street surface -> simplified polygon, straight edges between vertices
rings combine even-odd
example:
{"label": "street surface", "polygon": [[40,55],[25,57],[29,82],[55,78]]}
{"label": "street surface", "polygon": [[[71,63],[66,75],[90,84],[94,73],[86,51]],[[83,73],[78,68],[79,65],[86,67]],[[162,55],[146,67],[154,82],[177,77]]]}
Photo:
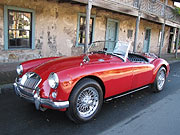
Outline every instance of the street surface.
{"label": "street surface", "polygon": [[99,114],[94,120],[87,123],[78,125],[73,123],[66,117],[65,113],[53,110],[48,110],[44,112],[38,111],[36,110],[34,105],[23,100],[16,96],[12,89],[4,91],[0,94],[0,135],[63,135],[117,135],[180,135],[180,101],[180,62],[169,65],[171,66],[171,71],[169,76],[167,79],[165,87],[163,92],[157,93],[153,93],[150,88],[144,90],[103,104],[103,108]]}

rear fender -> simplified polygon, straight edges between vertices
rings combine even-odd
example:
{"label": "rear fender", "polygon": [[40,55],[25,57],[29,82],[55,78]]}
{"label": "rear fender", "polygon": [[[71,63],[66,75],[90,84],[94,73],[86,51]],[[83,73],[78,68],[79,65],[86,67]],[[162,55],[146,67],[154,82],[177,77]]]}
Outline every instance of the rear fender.
{"label": "rear fender", "polygon": [[168,77],[170,69],[170,67],[168,63],[166,63],[168,62],[163,59],[159,58],[157,59],[155,59],[155,60],[151,62],[154,66],[155,67],[153,71],[153,77],[151,83],[153,83],[154,82],[158,71],[162,66],[165,67],[166,71],[166,77]]}

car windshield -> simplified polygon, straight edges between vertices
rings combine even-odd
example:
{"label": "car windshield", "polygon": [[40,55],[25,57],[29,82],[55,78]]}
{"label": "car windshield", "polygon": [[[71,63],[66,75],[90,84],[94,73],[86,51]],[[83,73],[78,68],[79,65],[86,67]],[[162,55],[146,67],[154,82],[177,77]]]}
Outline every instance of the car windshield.
{"label": "car windshield", "polygon": [[89,47],[88,50],[89,52],[100,53],[105,53],[107,54],[114,55],[123,59],[124,60],[126,60],[129,50],[130,45],[128,44],[130,43],[119,41],[97,41],[93,42]]}

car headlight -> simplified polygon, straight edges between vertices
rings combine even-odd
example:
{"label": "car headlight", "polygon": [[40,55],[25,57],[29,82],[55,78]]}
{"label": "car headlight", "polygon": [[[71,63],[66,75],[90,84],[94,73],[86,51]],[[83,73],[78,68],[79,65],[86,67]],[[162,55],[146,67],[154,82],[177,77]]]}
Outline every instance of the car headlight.
{"label": "car headlight", "polygon": [[20,63],[19,67],[18,65],[16,70],[18,75],[21,75],[23,72],[23,67]]}
{"label": "car headlight", "polygon": [[59,83],[59,79],[56,73],[50,73],[49,77],[48,78],[48,82],[50,87],[54,89],[56,89],[58,87]]}

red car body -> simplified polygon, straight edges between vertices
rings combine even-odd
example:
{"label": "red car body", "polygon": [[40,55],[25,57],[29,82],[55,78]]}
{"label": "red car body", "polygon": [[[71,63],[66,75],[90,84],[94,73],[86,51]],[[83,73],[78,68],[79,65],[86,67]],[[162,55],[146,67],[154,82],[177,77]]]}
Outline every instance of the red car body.
{"label": "red car body", "polygon": [[[164,67],[166,70],[166,77],[168,76],[170,69],[169,64],[164,60],[160,58],[147,56],[146,55],[142,56],[135,54],[131,54],[133,57],[136,56],[144,59],[146,61],[131,61],[130,59],[124,60],[116,56],[111,55],[104,53],[89,53],[87,57],[91,60],[87,62],[83,60],[86,55],[84,54],[79,56],[69,57],[54,57],[37,59],[28,61],[21,63],[23,70],[22,74],[18,77],[21,78],[26,72],[31,72],[35,73],[41,77],[41,81],[38,85],[39,91],[40,91],[39,96],[43,99],[47,99],[53,102],[69,101],[69,98],[74,88],[82,79],[86,78],[90,78],[98,82],[101,87],[103,92],[103,96],[104,100],[108,100],[110,98],[120,94],[125,93],[132,90],[135,90],[144,86],[148,86],[149,84],[153,84],[156,78],[158,72],[161,67]],[[59,79],[59,86],[55,89],[51,88],[48,82],[48,78],[51,72],[56,73]],[[44,104],[40,106],[47,108],[54,109],[58,109]],[[67,107],[63,108],[57,108],[61,111],[66,111]],[[55,98],[52,96],[54,91],[57,94]]]}
{"label": "red car body", "polygon": [[[84,55],[73,57],[55,57],[38,59],[29,61],[22,63],[24,70],[23,74],[27,72],[33,72],[37,73],[41,77],[43,81],[38,85],[41,90],[41,94],[40,92],[41,97],[46,98],[52,98],[53,100],[57,100],[64,101],[68,100],[70,94],[73,88],[77,83],[81,79],[86,77],[93,78],[96,80],[100,81],[104,88],[104,97],[105,99],[112,96],[131,90],[153,83],[155,79],[158,69],[163,65],[167,70],[167,77],[170,69],[169,64],[164,60],[159,58],[155,59],[151,58],[148,58],[150,62],[149,63],[137,62],[131,62],[128,60],[125,62],[121,59],[115,56],[108,55],[104,54],[89,54],[90,62],[86,63],[82,62]],[[54,90],[49,87],[47,80],[49,75],[52,71],[58,74],[60,80],[60,84],[57,89],[58,94],[56,99],[53,99],[50,95]],[[103,59],[103,62],[98,61],[99,59]]]}

